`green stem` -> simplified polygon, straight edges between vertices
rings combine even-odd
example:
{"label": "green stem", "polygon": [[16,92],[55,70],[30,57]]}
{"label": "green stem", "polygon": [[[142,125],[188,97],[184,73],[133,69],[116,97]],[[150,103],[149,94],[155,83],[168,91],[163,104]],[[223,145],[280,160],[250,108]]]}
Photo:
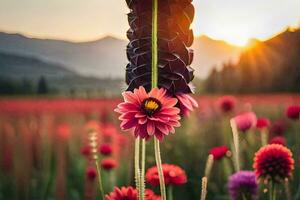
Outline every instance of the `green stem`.
{"label": "green stem", "polygon": [[145,198],[145,162],[146,148],[145,139],[142,139],[142,150],[141,159],[142,163],[141,163],[140,180],[140,187],[141,199],[144,200]]}
{"label": "green stem", "polygon": [[276,200],[276,185],[274,181],[272,181],[274,180],[270,181],[270,187],[269,196],[269,200]]}
{"label": "green stem", "polygon": [[172,186],[168,186],[168,200],[173,200],[173,187]]}
{"label": "green stem", "polygon": [[151,82],[152,88],[153,88],[157,87],[158,81],[158,47],[157,43],[158,39],[157,40],[158,24],[158,0],[153,0],[152,17],[152,56],[151,73],[152,71],[151,78]]}
{"label": "green stem", "polygon": [[98,181],[100,194],[102,199],[102,200],[106,199],[104,197],[104,193],[102,181],[101,176],[101,170],[98,163],[98,161],[96,158],[95,163],[98,176]]}
{"label": "green stem", "polygon": [[139,163],[140,151],[140,138],[136,138],[138,139],[135,139],[135,147],[134,160],[135,176],[135,180],[136,188],[138,192],[138,196],[140,200],[142,196],[141,194],[141,190],[142,191],[140,187],[140,167]]}
{"label": "green stem", "polygon": [[160,188],[162,200],[166,200],[166,190],[165,185],[163,172],[161,160],[160,151],[159,140],[156,138],[154,138],[154,142],[155,154],[156,163],[158,171],[160,186]]}

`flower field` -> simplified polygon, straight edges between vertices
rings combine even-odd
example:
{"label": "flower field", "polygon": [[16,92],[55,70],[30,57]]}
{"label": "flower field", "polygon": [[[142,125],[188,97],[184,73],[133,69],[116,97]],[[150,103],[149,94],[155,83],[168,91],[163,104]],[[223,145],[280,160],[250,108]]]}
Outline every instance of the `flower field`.
{"label": "flower field", "polygon": [[[168,199],[180,200],[185,199],[200,199],[205,191],[207,200],[238,199],[267,199],[274,188],[269,188],[269,182],[276,182],[277,199],[300,199],[300,170],[299,166],[300,146],[299,134],[300,130],[299,109],[291,105],[300,105],[300,95],[275,94],[270,95],[220,96],[195,96],[199,106],[188,118],[183,117],[180,128],[176,128],[176,133],[165,137],[161,143],[161,154]],[[98,187],[98,179],[95,159],[101,171],[101,176],[105,199],[136,199],[134,161],[134,140],[133,133],[121,131],[117,113],[113,111],[121,101],[120,99],[32,99],[28,98],[20,99],[1,98],[0,106],[0,199],[62,199],[101,199]],[[149,138],[146,144],[146,153],[145,176],[146,184],[145,199],[160,199],[159,180],[154,155],[153,138]],[[237,130],[231,129],[233,121]],[[131,197],[121,197],[129,193]],[[241,171],[237,173],[237,165]],[[237,131],[238,137],[234,137]]]}

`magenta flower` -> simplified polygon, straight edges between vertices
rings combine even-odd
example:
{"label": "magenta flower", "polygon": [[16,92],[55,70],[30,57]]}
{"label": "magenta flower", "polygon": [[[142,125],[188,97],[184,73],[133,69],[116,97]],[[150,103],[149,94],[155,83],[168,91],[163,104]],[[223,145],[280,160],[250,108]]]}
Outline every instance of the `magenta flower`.
{"label": "magenta flower", "polygon": [[258,118],[257,121],[256,126],[258,129],[262,129],[270,127],[271,123],[269,119],[267,118],[261,117],[263,118]]}
{"label": "magenta flower", "polygon": [[238,115],[232,119],[234,120],[239,131],[245,132],[251,128],[256,126],[257,119],[255,113],[251,112],[249,112],[242,114]]}
{"label": "magenta flower", "polygon": [[181,93],[177,93],[176,96],[177,100],[178,98],[179,103],[179,107],[181,111],[181,115],[185,116],[189,116],[190,112],[194,110],[194,108],[196,108],[198,107],[198,103],[197,102],[194,98],[187,94]]}
{"label": "magenta flower", "polygon": [[221,111],[225,113],[230,112],[233,110],[234,110],[236,103],[236,98],[232,96],[223,96],[218,99],[218,105]]}
{"label": "magenta flower", "polygon": [[166,90],[163,88],[154,88],[147,94],[146,90],[142,86],[138,89],[134,89],[133,93],[132,91],[127,91],[123,93],[124,101],[117,106],[119,107],[114,110],[122,115],[119,118],[122,122],[120,126],[123,130],[134,129],[134,133],[135,137],[145,138],[147,139],[154,136],[161,141],[164,137],[164,136],[175,132],[174,127],[180,127],[180,118],[179,114],[181,109],[175,107],[178,101],[176,98],[172,98],[166,94]]}
{"label": "magenta flower", "polygon": [[286,112],[286,116],[290,119],[294,120],[298,120],[300,117],[300,106],[296,105],[292,105],[292,106],[287,107]]}

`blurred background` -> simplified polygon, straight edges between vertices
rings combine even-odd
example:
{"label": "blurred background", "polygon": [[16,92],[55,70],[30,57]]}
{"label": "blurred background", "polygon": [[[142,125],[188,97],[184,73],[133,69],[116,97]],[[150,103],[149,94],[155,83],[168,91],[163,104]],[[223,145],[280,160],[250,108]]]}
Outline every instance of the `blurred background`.
{"label": "blurred background", "polygon": [[[86,128],[91,122],[98,125],[100,144],[109,144],[113,149],[107,158],[113,158],[118,164],[104,173],[106,184],[105,191],[109,193],[114,185],[133,185],[132,163],[127,161],[133,157],[131,133],[122,133],[119,129],[119,123],[113,110],[120,101],[120,94],[126,87],[124,81],[125,76],[126,54],[127,9],[125,0],[88,0],[48,0],[38,1],[0,0],[0,157],[0,199],[92,199],[96,197],[94,181],[87,172],[90,164],[86,156]],[[175,189],[175,199],[196,199],[200,197],[200,181],[203,174],[208,151],[212,146],[229,145],[228,138],[231,133],[228,119],[238,113],[253,110],[260,117],[268,117],[272,122],[270,129],[270,138],[284,135],[290,148],[295,151],[295,160],[299,155],[299,150],[293,140],[300,128],[299,123],[293,123],[284,115],[287,105],[300,104],[300,0],[267,0],[263,1],[215,0],[206,1],[194,0],[196,14],[193,26],[195,37],[193,47],[195,55],[192,66],[195,70],[196,97],[200,106],[190,118],[185,119],[175,135],[168,137],[163,144],[163,161],[181,166],[188,174],[188,184]],[[208,199],[228,199],[226,185],[228,176],[220,164],[213,167],[216,172],[210,181]],[[233,95],[234,105],[230,112],[224,112],[219,102],[228,94]],[[252,170],[251,157],[258,148],[257,144],[252,144],[244,168]],[[147,167],[154,165],[151,142],[148,148]],[[300,180],[292,182],[292,191],[296,193]],[[258,134],[258,130],[253,130],[253,135]]]}

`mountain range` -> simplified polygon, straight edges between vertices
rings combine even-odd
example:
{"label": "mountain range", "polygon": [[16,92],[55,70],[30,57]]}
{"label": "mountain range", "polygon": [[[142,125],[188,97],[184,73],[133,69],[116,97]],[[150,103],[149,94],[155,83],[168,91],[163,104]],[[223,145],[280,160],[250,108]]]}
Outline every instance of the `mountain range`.
{"label": "mountain range", "polygon": [[[125,51],[126,49],[127,41],[110,36],[107,36],[94,41],[82,42],[75,42],[59,40],[30,38],[20,34],[11,34],[3,32],[0,32],[0,51],[8,54],[28,57],[41,60],[44,63],[54,63],[65,69],[81,76],[85,76],[99,78],[112,78],[123,79],[124,75],[124,70],[127,63]],[[201,78],[205,78],[213,67],[229,60],[237,60],[241,51],[239,47],[233,46],[221,41],[214,40],[206,36],[195,37],[194,45],[192,47],[194,50],[194,61],[192,66],[195,70],[196,77]],[[2,69],[0,65],[0,70],[2,73]],[[31,68],[27,68],[27,70],[32,70]]]}

